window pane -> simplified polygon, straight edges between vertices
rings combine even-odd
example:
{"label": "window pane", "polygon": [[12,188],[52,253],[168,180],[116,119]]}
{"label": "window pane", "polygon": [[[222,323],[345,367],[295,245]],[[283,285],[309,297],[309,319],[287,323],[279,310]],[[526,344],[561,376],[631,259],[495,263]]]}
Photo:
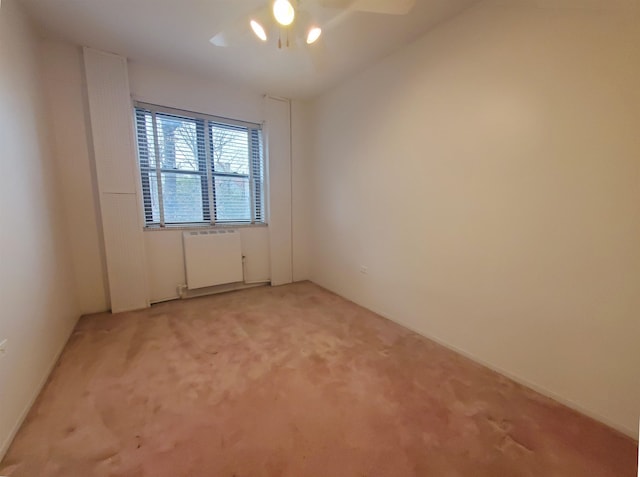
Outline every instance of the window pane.
{"label": "window pane", "polygon": [[210,123],[210,137],[213,162],[212,167],[215,172],[226,173],[235,173],[245,175],[249,174],[248,132],[246,128],[229,125],[223,125],[215,123]]}
{"label": "window pane", "polygon": [[136,110],[136,117],[137,138],[138,152],[138,156],[141,167],[148,167],[155,168],[156,164],[155,146],[153,128],[153,120],[150,112],[142,110]]}
{"label": "window pane", "polygon": [[215,192],[216,214],[216,221],[221,222],[247,222],[251,221],[250,196],[249,178],[223,177],[215,177]]}
{"label": "window pane", "polygon": [[194,120],[161,114],[156,114],[161,165],[162,169],[189,171],[204,171],[204,140],[203,121]]}
{"label": "window pane", "polygon": [[[230,223],[257,221],[264,221],[264,170],[261,132],[257,126],[230,124],[219,118],[194,118],[189,112],[169,111],[142,104],[136,105],[135,116],[137,135],[138,157],[141,176],[145,220],[146,224],[164,224],[209,223],[215,207],[217,222]],[[161,174],[162,185],[158,184],[157,173]],[[212,194],[216,203],[209,202]],[[209,181],[213,172],[214,184]]]}
{"label": "window pane", "polygon": [[201,175],[195,174],[174,173],[162,172],[162,191],[164,210],[165,223],[186,223],[201,222],[205,220],[203,214],[203,190],[206,192],[206,187],[203,189],[203,182],[205,181]]}
{"label": "window pane", "polygon": [[150,171],[146,172],[142,171],[141,174],[142,179],[143,197],[145,213],[145,220],[147,224],[160,224],[160,213],[157,182],[157,176],[155,171]]}

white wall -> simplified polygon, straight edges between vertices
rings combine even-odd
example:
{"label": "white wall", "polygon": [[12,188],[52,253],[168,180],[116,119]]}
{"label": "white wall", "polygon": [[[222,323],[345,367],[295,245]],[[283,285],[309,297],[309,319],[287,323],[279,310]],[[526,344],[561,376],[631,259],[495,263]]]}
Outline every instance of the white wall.
{"label": "white wall", "polygon": [[[262,124],[268,117],[263,94],[232,85],[215,82],[208,79],[180,73],[158,67],[131,61],[129,65],[130,88],[133,98],[139,101]],[[150,298],[153,303],[177,297],[177,286],[185,284],[181,231],[145,231],[145,243],[150,280]],[[274,268],[278,270],[291,265],[291,247],[284,249],[273,239],[274,235],[291,237],[291,225],[288,221],[284,227],[277,223],[270,223],[268,227],[259,226],[240,229],[245,265],[245,280],[249,282],[270,281]],[[281,191],[268,187],[272,194],[270,215],[291,217],[290,199],[282,200]],[[267,123],[267,132],[270,136],[269,140],[290,145],[289,128],[271,127]],[[291,186],[290,172],[284,171],[268,179],[273,183],[282,183]],[[289,157],[269,157],[272,164],[289,163]],[[274,249],[277,253],[275,261],[272,257]],[[304,138],[295,141],[305,142]],[[306,239],[300,234],[300,240]]]}
{"label": "white wall", "polygon": [[291,102],[287,99],[266,96],[264,101],[265,107],[267,166],[268,195],[267,204],[270,233],[271,284],[275,286],[291,283],[293,279],[293,238],[292,180],[291,121]]}
{"label": "white wall", "polygon": [[[150,300],[154,303],[174,299],[178,296],[178,287],[185,285],[186,281],[183,250],[182,245],[182,230],[160,230],[144,232],[144,236],[149,272],[149,282],[151,293]],[[270,278],[270,270],[269,231],[267,227],[243,227],[238,229],[240,233],[242,252],[245,257],[245,267],[244,272],[245,282],[250,283],[268,282]]]}
{"label": "white wall", "polygon": [[89,114],[89,126],[95,167],[104,241],[104,246],[111,310],[115,313],[149,307],[148,278],[143,233],[144,220],[140,205],[142,201],[135,143],[133,118],[127,64],[127,58],[85,47],[83,53]]}
{"label": "white wall", "polygon": [[[109,306],[101,225],[101,219],[98,211],[94,161],[91,141],[86,134],[90,127],[85,97],[86,91],[80,47],[48,40],[43,42],[42,50],[45,57],[45,79],[55,136],[55,153],[61,178],[70,229],[75,231],[70,237],[82,312],[87,313],[104,310]],[[259,123],[266,119],[264,96],[257,92],[154,66],[131,61],[128,66],[131,94],[135,100]],[[180,231],[175,231],[145,232],[144,239],[149,279],[149,298],[152,303],[178,297],[176,287],[185,283]],[[246,256],[246,276],[248,281],[270,280],[270,244],[268,227],[242,228],[243,252]],[[302,194],[298,192],[295,210],[297,214],[294,222],[295,280],[307,279],[306,250],[307,233],[306,216],[302,212],[306,207]],[[296,127],[293,131],[292,142],[295,149],[306,152],[293,155],[294,168],[299,157],[300,164],[295,171],[299,176],[307,171],[309,143],[304,128]],[[297,102],[293,102],[293,120],[297,121],[297,114],[308,115],[307,109]]]}
{"label": "white wall", "polygon": [[312,218],[314,223],[311,278],[319,284],[479,360],[637,437],[640,402],[640,316],[640,33],[637,11],[608,11],[604,9],[501,7],[486,3],[467,12],[318,99],[315,108]]}
{"label": "white wall", "polygon": [[[130,87],[133,98],[138,101],[257,123],[263,123],[263,96],[252,91],[149,65],[130,61],[129,66]],[[144,236],[149,274],[150,296],[151,303],[177,298],[178,294],[177,287],[186,283],[182,245],[182,230],[163,230],[161,231],[145,231]],[[264,227],[240,229],[243,255],[247,256],[245,269],[247,282],[251,278],[268,281],[270,277],[269,268],[269,238],[268,229]]]}
{"label": "white wall", "polygon": [[70,44],[43,40],[41,44],[45,90],[50,113],[49,117],[54,139],[53,151],[60,180],[69,233],[69,242],[73,260],[75,281],[80,309],[83,314],[100,312],[110,309],[102,239],[101,222],[96,191],[95,168],[90,160],[90,141],[86,121],[87,113],[81,48]]}
{"label": "white wall", "polygon": [[68,248],[68,238],[65,233],[66,218],[63,213],[51,150],[52,142],[46,119],[46,106],[42,88],[38,40],[16,0],[4,0],[0,9],[0,163],[3,171],[0,192],[0,287],[0,341],[8,339],[6,354],[0,358],[0,459],[47,376],[81,312],[76,302],[72,260]]}
{"label": "white wall", "polygon": [[310,200],[312,149],[311,124],[312,114],[311,103],[304,101],[293,101],[291,109],[292,167],[292,227],[293,245],[292,249],[293,261],[293,281],[309,280],[309,249],[312,218],[310,214]]}

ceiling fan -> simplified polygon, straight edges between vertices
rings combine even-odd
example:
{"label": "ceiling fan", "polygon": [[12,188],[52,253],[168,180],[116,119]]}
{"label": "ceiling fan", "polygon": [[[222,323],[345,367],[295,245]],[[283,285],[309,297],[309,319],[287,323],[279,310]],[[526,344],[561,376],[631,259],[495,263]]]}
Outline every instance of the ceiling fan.
{"label": "ceiling fan", "polygon": [[214,45],[220,47],[225,47],[237,45],[246,32],[251,31],[260,42],[268,42],[270,35],[277,36],[279,48],[288,47],[292,45],[291,37],[294,43],[311,45],[317,42],[323,33],[341,22],[350,14],[354,12],[362,12],[393,15],[404,15],[409,13],[415,5],[415,0],[265,0],[265,5],[253,11],[247,12],[233,24],[214,35],[209,41]]}

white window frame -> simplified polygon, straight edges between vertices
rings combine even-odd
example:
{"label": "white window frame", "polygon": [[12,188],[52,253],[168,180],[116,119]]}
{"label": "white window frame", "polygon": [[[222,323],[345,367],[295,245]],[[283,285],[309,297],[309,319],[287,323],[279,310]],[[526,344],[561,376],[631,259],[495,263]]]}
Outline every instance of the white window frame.
{"label": "white window frame", "polygon": [[[146,230],[181,229],[196,227],[210,227],[267,226],[267,187],[266,138],[261,124],[216,116],[147,103],[139,101],[133,101],[134,124],[136,143],[136,167],[140,176],[138,182],[141,195],[142,215]],[[204,121],[206,177],[207,185],[209,220],[190,222],[165,223],[161,176],[161,172],[176,172],[162,170],[160,165],[156,117],[157,112],[186,119]],[[210,123],[247,128],[248,135],[249,175],[241,175],[214,171],[212,165],[209,127]],[[250,210],[251,218],[247,221],[216,221],[216,210],[214,194],[215,182],[215,177],[242,177],[248,179],[250,192]],[[155,161],[157,174],[158,190],[159,222],[147,221],[149,212],[147,202],[151,195],[150,189],[145,189],[142,179],[144,173],[141,165],[138,124],[137,117],[139,110],[148,111],[152,116],[153,120]],[[255,164],[253,131],[257,131],[260,150],[257,154],[258,164]],[[260,189],[260,196],[256,198],[256,187],[259,183]],[[255,177],[256,172],[260,173],[260,177]],[[206,206],[203,201],[203,211]],[[196,170],[192,174],[199,174]]]}

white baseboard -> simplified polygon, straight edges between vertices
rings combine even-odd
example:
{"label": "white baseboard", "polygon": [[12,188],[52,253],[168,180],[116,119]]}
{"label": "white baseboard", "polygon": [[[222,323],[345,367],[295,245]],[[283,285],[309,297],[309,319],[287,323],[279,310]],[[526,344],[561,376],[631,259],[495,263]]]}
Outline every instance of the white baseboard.
{"label": "white baseboard", "polygon": [[[436,343],[508,378],[515,382],[524,386],[567,407],[572,409],[617,431],[637,441],[639,429],[634,427],[632,428],[620,425],[603,416],[588,409],[575,402],[560,395],[546,388],[492,364],[478,357],[473,354],[459,348],[434,335],[427,333],[377,310],[368,307],[363,304],[349,298],[345,298],[374,313]],[[338,292],[320,284],[314,283],[340,296]]]}
{"label": "white baseboard", "polygon": [[638,441],[637,429],[620,425],[601,415],[583,407],[579,404],[556,393],[546,388],[492,364],[441,339],[435,336],[424,333],[404,323],[381,314],[385,318],[396,323],[465,357],[508,378],[513,381],[580,413]]}
{"label": "white baseboard", "polygon": [[268,279],[263,281],[249,282],[243,282],[227,284],[204,288],[191,291],[187,290],[182,298],[178,292],[174,295],[156,299],[150,301],[150,305],[154,305],[171,301],[183,299],[197,298],[207,296],[241,290],[269,285],[270,283]]}
{"label": "white baseboard", "polygon": [[34,391],[30,399],[26,404],[14,426],[8,436],[4,440],[0,449],[0,463],[3,460],[12,442],[42,390],[48,379],[51,373],[55,367],[70,337],[73,332],[80,317],[78,317],[69,331],[68,335],[55,355],[54,358],[41,379],[39,384]]}

